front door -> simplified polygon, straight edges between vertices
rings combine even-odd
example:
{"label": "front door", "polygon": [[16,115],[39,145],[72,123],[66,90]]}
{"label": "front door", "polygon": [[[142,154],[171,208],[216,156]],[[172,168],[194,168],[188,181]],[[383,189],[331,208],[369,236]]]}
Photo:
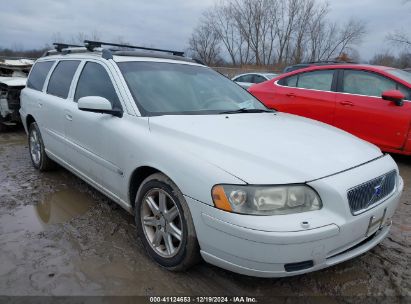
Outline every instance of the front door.
{"label": "front door", "polygon": [[361,138],[377,145],[381,148],[394,149],[401,149],[405,142],[407,136],[410,123],[410,110],[411,106],[410,102],[404,102],[404,106],[397,106],[394,102],[385,100],[381,98],[382,93],[387,90],[400,90],[407,94],[409,92],[402,85],[384,76],[371,72],[356,70],[341,70],[341,79],[337,96],[337,103],[335,117],[335,126],[351,133]]}
{"label": "front door", "polygon": [[78,109],[77,102],[81,97],[92,96],[100,96],[105,98],[112,103],[113,108],[122,108],[118,95],[112,81],[109,70],[100,63],[90,61],[85,63],[79,76],[73,97],[67,105],[65,112],[66,124],[65,131],[68,144],[68,156],[70,165],[76,170],[101,186],[113,193],[119,193],[123,183],[123,178],[122,157],[121,153],[116,153],[120,139],[117,133],[121,128],[122,118],[116,117],[109,114],[105,114],[82,111]]}

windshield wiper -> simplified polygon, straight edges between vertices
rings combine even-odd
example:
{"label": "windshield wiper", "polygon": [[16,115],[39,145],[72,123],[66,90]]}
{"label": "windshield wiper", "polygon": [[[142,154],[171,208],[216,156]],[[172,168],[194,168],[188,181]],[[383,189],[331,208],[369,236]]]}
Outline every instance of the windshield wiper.
{"label": "windshield wiper", "polygon": [[240,108],[240,109],[225,111],[219,112],[219,114],[227,114],[244,113],[270,113],[275,112],[274,110],[264,109],[254,109]]}

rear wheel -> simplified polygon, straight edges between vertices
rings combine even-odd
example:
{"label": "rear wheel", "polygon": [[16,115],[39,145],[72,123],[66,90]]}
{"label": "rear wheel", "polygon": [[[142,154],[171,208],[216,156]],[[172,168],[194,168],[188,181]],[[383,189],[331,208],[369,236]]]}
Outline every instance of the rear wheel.
{"label": "rear wheel", "polygon": [[29,150],[32,163],[35,168],[41,171],[48,171],[54,169],[56,165],[47,155],[45,151],[44,143],[42,139],[40,131],[36,123],[35,122],[30,125],[29,130]]}
{"label": "rear wheel", "polygon": [[135,218],[138,234],[148,254],[160,265],[170,270],[177,271],[182,271],[187,269],[195,264],[200,260],[199,253],[199,247],[190,211],[182,193],[172,181],[166,176],[160,173],[152,175],[144,180],[137,194],[135,209]]}

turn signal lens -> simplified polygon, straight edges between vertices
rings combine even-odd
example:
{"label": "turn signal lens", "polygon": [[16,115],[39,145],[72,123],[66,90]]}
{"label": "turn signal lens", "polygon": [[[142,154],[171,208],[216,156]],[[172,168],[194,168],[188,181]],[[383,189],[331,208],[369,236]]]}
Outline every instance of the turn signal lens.
{"label": "turn signal lens", "polygon": [[213,201],[216,207],[223,210],[231,212],[232,210],[231,206],[226,196],[223,186],[219,185],[217,185],[213,187],[212,191],[212,195]]}

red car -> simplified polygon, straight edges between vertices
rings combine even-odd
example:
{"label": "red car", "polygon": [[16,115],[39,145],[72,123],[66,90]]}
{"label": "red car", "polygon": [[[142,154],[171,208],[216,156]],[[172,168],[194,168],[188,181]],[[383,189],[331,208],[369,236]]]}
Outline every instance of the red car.
{"label": "red car", "polygon": [[264,103],[267,107],[321,121],[342,129],[379,146],[383,151],[411,155],[411,134],[410,130],[411,116],[411,74],[401,70],[387,67],[356,64],[339,64],[337,65],[329,65],[315,66],[290,72],[263,83],[252,86],[249,91]]}

